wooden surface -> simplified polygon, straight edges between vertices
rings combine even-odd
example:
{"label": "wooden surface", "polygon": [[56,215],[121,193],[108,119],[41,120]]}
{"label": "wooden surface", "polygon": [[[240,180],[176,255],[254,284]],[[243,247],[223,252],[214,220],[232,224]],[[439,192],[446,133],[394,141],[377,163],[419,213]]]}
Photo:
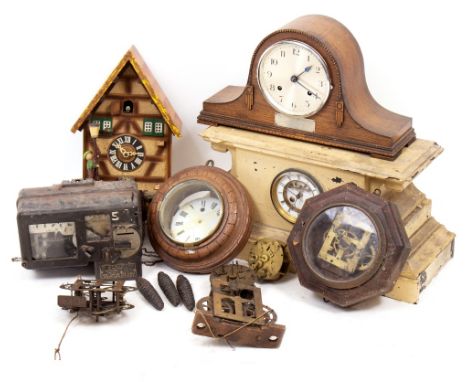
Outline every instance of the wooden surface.
{"label": "wooden surface", "polygon": [[284,158],[292,162],[306,163],[326,169],[345,171],[370,178],[373,182],[383,181],[401,191],[440,154],[444,151],[438,144],[432,141],[418,139],[402,151],[401,155],[391,163],[385,160],[375,158],[369,155],[331,147],[272,136],[221,126],[210,126],[201,133],[202,138],[211,143],[214,149],[220,151],[230,151],[235,148],[247,151],[252,151],[277,158]]}
{"label": "wooden surface", "polygon": [[[228,86],[208,99],[203,103],[203,109],[198,117],[199,124],[223,125],[325,145],[346,148],[394,160],[403,148],[415,139],[411,118],[399,115],[384,108],[376,102],[370,93],[366,83],[362,53],[356,40],[346,27],[332,18],[314,15],[301,17],[274,32],[261,41],[254,53],[250,67],[248,81],[245,87]],[[271,45],[284,40],[293,40],[302,42],[310,46],[319,53],[327,65],[333,87],[326,103],[317,113],[305,119],[314,121],[314,129],[306,131],[278,125],[275,121],[276,112],[265,98],[258,83],[257,68],[262,55]]]}
{"label": "wooden surface", "polygon": [[[367,192],[353,184],[346,184],[326,193],[321,194],[307,200],[289,236],[287,243],[301,285],[318,293],[327,300],[343,307],[347,307],[391,291],[410,253],[410,243],[407,236],[397,207],[380,197]],[[350,273],[337,265],[339,257],[335,257],[330,261],[323,261],[317,255],[325,240],[324,236],[326,232],[334,231],[339,228],[330,228],[331,224],[321,229],[317,227],[310,231],[311,223],[319,219],[323,212],[329,209],[340,205],[351,206],[364,212],[372,222],[377,238],[374,248],[375,252],[367,247],[369,240],[356,245],[355,249],[362,245],[358,253],[348,252],[348,256],[358,259],[367,250],[372,253],[371,258],[364,270],[356,272],[359,263]],[[325,245],[325,252],[338,253],[340,244],[335,247],[331,246],[331,241]],[[311,232],[315,235],[320,232],[318,237],[311,238]]]}

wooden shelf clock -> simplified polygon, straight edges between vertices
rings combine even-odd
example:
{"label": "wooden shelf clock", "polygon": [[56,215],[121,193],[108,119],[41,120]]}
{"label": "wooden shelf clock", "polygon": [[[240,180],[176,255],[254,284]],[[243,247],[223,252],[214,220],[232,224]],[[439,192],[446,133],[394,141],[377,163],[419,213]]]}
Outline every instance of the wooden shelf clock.
{"label": "wooden shelf clock", "polygon": [[200,123],[229,126],[289,138],[359,151],[392,160],[396,158],[403,147],[414,141],[415,137],[411,119],[389,111],[378,104],[372,97],[366,84],[362,54],[355,38],[343,25],[331,18],[323,16],[305,16],[295,20],[263,39],[254,52],[246,86],[229,86],[205,101],[198,119]]}
{"label": "wooden shelf clock", "polygon": [[[98,151],[98,177],[102,180],[115,180],[122,177],[134,178],[140,190],[151,192],[171,175],[171,135],[180,136],[181,121],[156,80],[143,60],[136,48],[132,46],[118,64],[73,126],[72,132],[83,131],[83,147],[85,152],[89,150]],[[94,144],[88,127],[90,123],[99,125],[99,135]],[[83,176],[86,177],[86,162],[83,160]]]}
{"label": "wooden shelf clock", "polygon": [[244,185],[254,204],[252,233],[248,243],[239,256],[247,259],[252,246],[261,240],[270,240],[285,243],[306,199],[348,183],[354,183],[361,188],[392,202],[397,206],[411,245],[411,251],[393,290],[386,295],[403,301],[417,302],[421,292],[453,254],[454,234],[448,231],[431,216],[431,201],[413,185],[413,179],[420,173],[442,152],[442,148],[434,142],[415,138],[410,119],[390,112],[376,103],[371,96],[365,82],[362,56],[357,42],[348,30],[336,20],[323,16],[305,16],[294,21],[263,39],[254,53],[246,87],[228,87],[204,102],[198,121],[212,125],[202,133],[202,137],[212,145],[213,149],[223,152],[230,151],[232,158],[231,173]]}

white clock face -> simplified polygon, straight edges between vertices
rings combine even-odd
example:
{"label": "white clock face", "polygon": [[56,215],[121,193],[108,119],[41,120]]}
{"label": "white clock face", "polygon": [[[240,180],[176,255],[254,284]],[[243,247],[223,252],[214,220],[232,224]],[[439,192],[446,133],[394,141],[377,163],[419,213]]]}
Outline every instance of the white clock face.
{"label": "white clock face", "polygon": [[318,52],[311,47],[301,42],[290,40],[285,40],[272,45],[263,54],[259,61],[257,73],[259,85],[265,97],[272,107],[278,111],[289,115],[306,117],[315,114],[323,107],[329,96],[332,87],[330,81],[328,70],[325,62]]}
{"label": "white clock face", "polygon": [[271,197],[274,205],[278,212],[287,220],[293,223],[295,222],[306,200],[321,193],[321,189],[317,182],[309,175],[301,171],[291,169],[282,172],[276,176],[272,184],[271,191]]}
{"label": "white clock face", "polygon": [[209,196],[205,192],[205,195],[199,195],[190,201],[180,206],[171,221],[171,237],[179,243],[196,243],[210,236],[218,226],[221,219],[221,204],[219,199]]}
{"label": "white clock face", "polygon": [[208,184],[197,180],[191,180],[180,184],[168,192],[161,204],[159,216],[162,229],[168,238],[177,243],[187,245],[192,245],[197,244],[209,238],[216,230],[220,224],[223,218],[223,203],[221,198],[214,188]]}

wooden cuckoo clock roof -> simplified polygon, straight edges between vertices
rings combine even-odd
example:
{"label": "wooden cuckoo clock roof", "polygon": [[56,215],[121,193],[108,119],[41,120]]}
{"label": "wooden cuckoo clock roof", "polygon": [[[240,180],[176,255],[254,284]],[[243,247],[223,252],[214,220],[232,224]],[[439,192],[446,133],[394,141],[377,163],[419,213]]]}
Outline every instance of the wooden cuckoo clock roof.
{"label": "wooden cuckoo clock roof", "polygon": [[97,93],[72,127],[71,131],[74,133],[78,130],[81,130],[87,122],[90,115],[102,99],[110,89],[112,85],[122,71],[126,68],[127,64],[130,64],[138,76],[142,84],[150,96],[152,101],[159,111],[174,135],[180,137],[180,129],[182,122],[162,90],[160,86],[137,50],[133,45],[120,61],[117,66],[106,80]]}

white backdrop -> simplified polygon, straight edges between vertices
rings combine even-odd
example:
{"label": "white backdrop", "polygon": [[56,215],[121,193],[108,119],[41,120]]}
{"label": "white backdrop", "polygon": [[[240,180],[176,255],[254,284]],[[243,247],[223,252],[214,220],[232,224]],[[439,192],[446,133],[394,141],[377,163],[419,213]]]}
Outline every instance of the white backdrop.
{"label": "white backdrop", "polygon": [[[236,2],[206,1],[25,1],[3,2],[0,6],[0,97],[2,149],[1,226],[1,359],[0,377],[5,381],[35,377],[41,380],[74,380],[97,377],[112,380],[162,380],[173,379],[245,380],[276,378],[319,380],[369,380],[422,379],[466,380],[467,321],[466,272],[468,266],[466,232],[466,97],[468,58],[465,39],[468,35],[467,14],[460,1],[414,2],[393,0],[386,2],[338,1]],[[264,302],[278,311],[279,321],[288,327],[280,350],[238,348],[234,351],[222,344],[190,334],[193,313],[167,305],[161,313],[150,308],[136,292],[127,296],[136,308],[109,322],[74,322],[62,346],[63,362],[53,362],[53,351],[71,315],[55,306],[60,283],[72,281],[79,271],[44,273],[28,271],[9,259],[19,255],[15,201],[20,188],[49,185],[81,175],[81,135],[69,132],[72,125],[131,44],[136,45],[184,122],[183,138],[174,142],[173,171],[214,159],[219,166],[229,169],[230,157],[213,152],[197,135],[204,127],[195,123],[203,101],[226,85],[245,85],[252,52],[264,36],[302,14],[326,14],[343,22],[357,38],[363,52],[369,88],[377,100],[388,109],[412,117],[418,137],[438,141],[446,150],[415,182],[433,201],[433,215],[458,235],[455,256],[423,294],[418,306],[383,298],[347,311],[325,304],[311,292],[300,287],[294,278],[262,287]],[[198,299],[210,291],[207,276],[190,276]],[[143,269],[146,276],[154,283],[159,268],[174,276],[178,273],[164,266]]]}

